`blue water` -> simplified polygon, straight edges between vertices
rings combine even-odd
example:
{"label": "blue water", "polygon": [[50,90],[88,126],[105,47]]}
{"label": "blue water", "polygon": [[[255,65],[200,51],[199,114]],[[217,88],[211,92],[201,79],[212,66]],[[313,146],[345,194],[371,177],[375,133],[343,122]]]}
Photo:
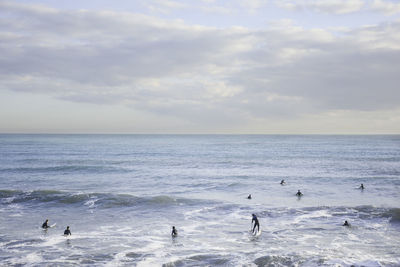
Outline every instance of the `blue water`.
{"label": "blue water", "polygon": [[[0,263],[9,266],[265,266],[400,266],[400,136],[392,135],[367,136],[269,135],[4,135],[0,136]],[[249,234],[252,212],[258,216],[262,232],[257,238]],[[46,218],[57,226],[46,231],[39,228]],[[179,236],[173,240],[170,235],[172,224],[178,229]],[[68,224],[73,235],[67,238],[61,235]],[[294,195],[300,189],[304,194],[300,199]],[[341,226],[346,219],[351,223],[351,227]],[[283,178],[287,183],[283,186],[278,184]],[[357,189],[362,182],[365,190]],[[247,194],[252,194],[252,200],[247,199]]]}

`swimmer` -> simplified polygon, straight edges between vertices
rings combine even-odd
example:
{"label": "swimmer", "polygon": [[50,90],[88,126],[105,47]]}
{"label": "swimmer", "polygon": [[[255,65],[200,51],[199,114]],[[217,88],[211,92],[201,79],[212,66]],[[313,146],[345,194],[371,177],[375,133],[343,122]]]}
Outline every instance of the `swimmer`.
{"label": "swimmer", "polygon": [[303,193],[302,194],[300,190],[298,190],[298,193],[297,191],[296,196],[300,197],[304,194]]}
{"label": "swimmer", "polygon": [[281,180],[280,184],[283,185],[285,184],[285,180]]}
{"label": "swimmer", "polygon": [[176,229],[175,226],[172,226],[172,230],[171,235],[173,237],[177,237],[178,234]]}
{"label": "swimmer", "polygon": [[66,236],[71,235],[71,232],[68,225],[66,229],[64,232],[64,236]]}
{"label": "swimmer", "polygon": [[359,188],[359,189],[364,190],[365,189],[363,184],[362,182]]}
{"label": "swimmer", "polygon": [[[260,227],[258,219],[256,215],[254,214],[252,214],[252,220],[251,225],[252,223],[252,226],[254,221],[254,226],[252,230],[252,233],[255,234],[255,233],[259,232],[260,228],[259,230]],[[257,232],[255,232],[255,228],[257,227]]]}
{"label": "swimmer", "polygon": [[247,198],[248,199],[252,199],[252,197],[250,193]]}
{"label": "swimmer", "polygon": [[344,226],[350,227],[350,225],[346,219],[343,225]]}
{"label": "swimmer", "polygon": [[42,224],[42,228],[45,229],[49,228],[51,226],[48,225],[48,221],[50,220],[46,219],[44,223]]}

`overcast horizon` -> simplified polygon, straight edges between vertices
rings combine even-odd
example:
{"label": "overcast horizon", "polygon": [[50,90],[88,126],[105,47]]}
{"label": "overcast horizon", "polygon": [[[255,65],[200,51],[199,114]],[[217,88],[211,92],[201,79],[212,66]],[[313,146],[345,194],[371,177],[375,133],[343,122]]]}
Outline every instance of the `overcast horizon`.
{"label": "overcast horizon", "polygon": [[78,1],[27,0],[0,1],[0,133],[97,133],[202,134],[400,134],[400,2],[385,0],[246,0],[210,0],[188,1],[157,0],[117,1],[95,0]]}

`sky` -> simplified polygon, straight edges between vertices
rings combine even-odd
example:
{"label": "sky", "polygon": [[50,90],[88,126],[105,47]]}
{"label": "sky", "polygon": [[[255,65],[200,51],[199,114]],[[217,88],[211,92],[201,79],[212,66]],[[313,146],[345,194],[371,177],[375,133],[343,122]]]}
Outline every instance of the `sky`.
{"label": "sky", "polygon": [[186,134],[400,134],[400,0],[379,0],[84,0],[80,1],[60,0],[0,0],[0,133],[91,133]]}

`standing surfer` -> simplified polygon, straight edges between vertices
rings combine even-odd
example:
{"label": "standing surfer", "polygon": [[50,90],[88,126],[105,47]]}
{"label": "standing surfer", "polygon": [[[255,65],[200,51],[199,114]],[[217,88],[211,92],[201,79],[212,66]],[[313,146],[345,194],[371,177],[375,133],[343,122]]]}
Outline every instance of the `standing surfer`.
{"label": "standing surfer", "polygon": [[[254,222],[254,226],[252,230],[252,233],[255,234],[261,230],[259,229],[260,227],[258,219],[256,215],[254,214],[252,214],[252,220],[251,224],[253,225]],[[255,232],[255,228],[257,227],[257,232]]]}
{"label": "standing surfer", "polygon": [[172,230],[171,235],[173,237],[177,237],[178,233],[175,227],[176,226],[172,226]]}

